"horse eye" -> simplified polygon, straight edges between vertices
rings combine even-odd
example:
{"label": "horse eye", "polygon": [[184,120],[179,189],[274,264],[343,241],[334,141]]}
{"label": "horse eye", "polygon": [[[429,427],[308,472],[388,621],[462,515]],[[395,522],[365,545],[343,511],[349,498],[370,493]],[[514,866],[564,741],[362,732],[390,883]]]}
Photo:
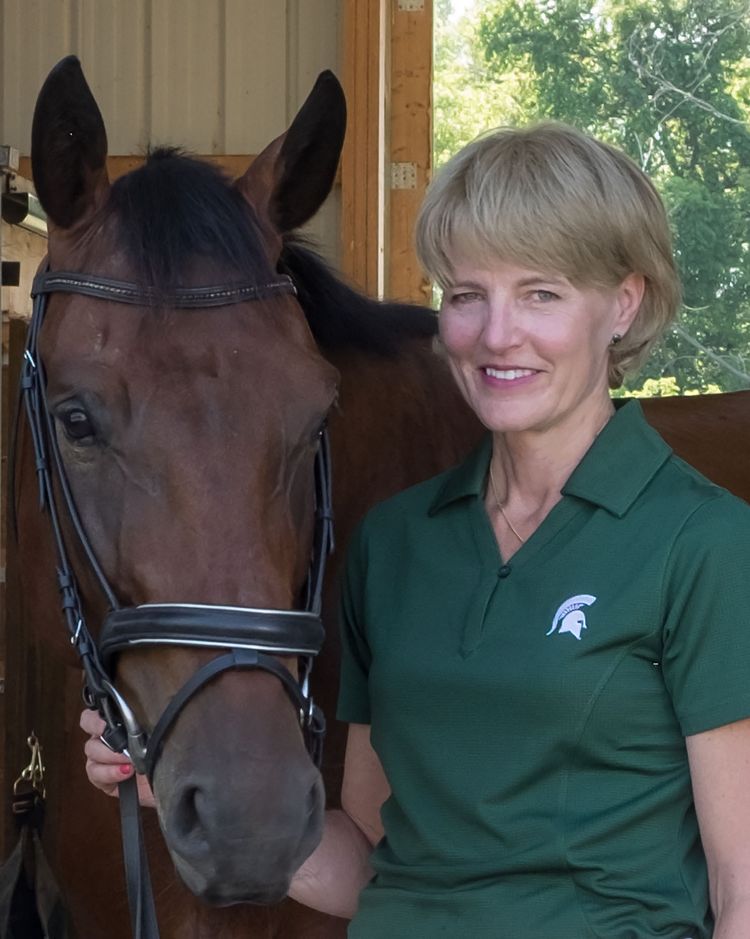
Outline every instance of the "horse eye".
{"label": "horse eye", "polygon": [[65,433],[69,440],[79,443],[89,438],[94,438],[95,434],[95,429],[91,420],[85,410],[79,407],[73,407],[57,416],[62,424]]}

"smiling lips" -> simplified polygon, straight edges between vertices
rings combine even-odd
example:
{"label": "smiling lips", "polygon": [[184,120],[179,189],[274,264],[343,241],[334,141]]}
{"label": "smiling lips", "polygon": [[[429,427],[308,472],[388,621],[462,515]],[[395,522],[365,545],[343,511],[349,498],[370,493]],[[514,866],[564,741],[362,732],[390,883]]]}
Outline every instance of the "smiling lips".
{"label": "smiling lips", "polygon": [[493,379],[504,381],[513,381],[524,378],[527,378],[537,374],[537,370],[522,368],[499,369],[487,366],[480,369],[486,376]]}

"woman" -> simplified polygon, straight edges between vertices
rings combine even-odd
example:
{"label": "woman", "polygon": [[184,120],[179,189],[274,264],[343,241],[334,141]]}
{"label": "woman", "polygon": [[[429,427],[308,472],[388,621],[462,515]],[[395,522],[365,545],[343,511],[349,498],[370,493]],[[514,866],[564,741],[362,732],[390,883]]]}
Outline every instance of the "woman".
{"label": "woman", "polygon": [[[367,515],[350,548],[342,599],[344,650],[339,717],[350,724],[341,812],[330,812],[322,845],[298,873],[291,895],[328,912],[354,916],[349,935],[357,939],[444,936],[603,939],[746,939],[750,934],[750,658],[750,508],[684,465],[646,424],[636,401],[615,412],[608,391],[641,362],[676,313],[679,295],[663,205],[649,181],[625,155],[564,125],[544,124],[521,130],[500,130],[469,145],[448,164],[429,192],[418,223],[418,245],[425,268],[444,290],[439,323],[442,348],[461,391],[490,434],[467,462],[384,503]],[[90,779],[105,790],[130,771],[93,738],[87,745]],[[99,727],[89,715],[83,726],[95,735]]]}

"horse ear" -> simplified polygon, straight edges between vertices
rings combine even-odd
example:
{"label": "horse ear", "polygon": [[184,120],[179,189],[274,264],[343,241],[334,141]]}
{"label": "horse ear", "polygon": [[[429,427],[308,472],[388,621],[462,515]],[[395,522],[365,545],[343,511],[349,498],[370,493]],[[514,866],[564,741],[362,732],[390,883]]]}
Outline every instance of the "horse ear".
{"label": "horse ear", "polygon": [[100,111],[84,77],[79,60],[74,56],[68,56],[59,62],[49,74],[39,94],[33,117],[31,158],[34,183],[41,203],[53,223],[60,228],[68,229],[86,218],[101,202],[109,186],[106,168],[107,146],[106,132]]}
{"label": "horse ear", "polygon": [[331,71],[321,73],[308,97],[285,134],[276,139],[259,155],[236,185],[262,218],[266,217],[277,233],[290,232],[313,217],[332,188],[343,143],[346,124],[346,105],[342,87]]}

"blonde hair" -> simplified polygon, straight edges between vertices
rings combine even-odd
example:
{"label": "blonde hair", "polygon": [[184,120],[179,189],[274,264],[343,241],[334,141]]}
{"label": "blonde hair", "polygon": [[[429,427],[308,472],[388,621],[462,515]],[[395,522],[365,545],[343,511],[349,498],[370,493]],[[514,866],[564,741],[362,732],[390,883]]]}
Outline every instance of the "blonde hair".
{"label": "blonde hair", "polygon": [[640,273],[645,279],[645,294],[635,319],[623,339],[610,349],[609,386],[619,388],[626,373],[636,371],[675,316],[680,302],[680,289],[672,252],[669,227],[663,202],[650,180],[623,152],[562,123],[544,122],[524,128],[500,128],[470,143],[448,162],[427,191],[416,225],[417,250],[424,270],[444,288],[451,280],[453,261],[468,257],[490,266],[499,259],[557,272],[579,285],[616,286],[630,273]]}

